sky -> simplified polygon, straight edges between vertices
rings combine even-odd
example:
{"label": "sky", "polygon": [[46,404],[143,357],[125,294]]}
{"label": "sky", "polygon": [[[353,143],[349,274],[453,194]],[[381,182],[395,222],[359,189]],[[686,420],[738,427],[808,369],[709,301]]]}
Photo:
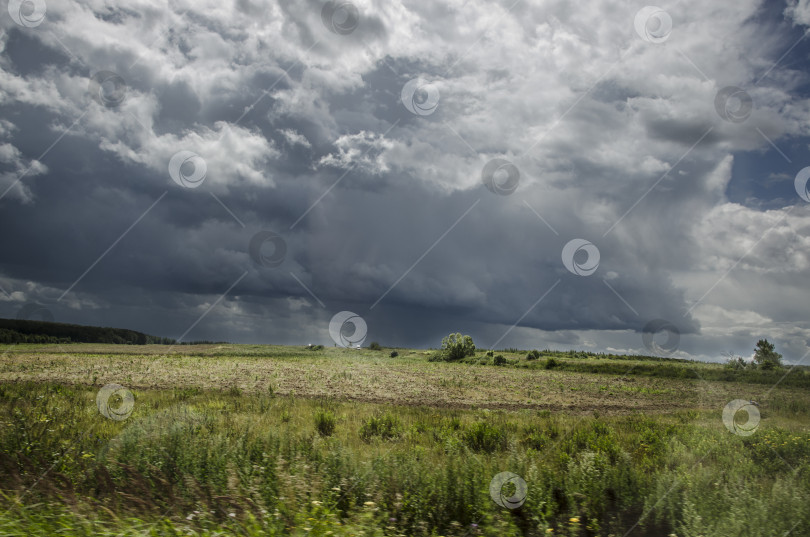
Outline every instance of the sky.
{"label": "sky", "polygon": [[209,340],[254,343],[437,347],[449,332],[470,334],[479,348],[572,349],[723,361],[729,353],[750,357],[757,339],[769,338],[788,363],[810,363],[810,196],[807,189],[810,135],[810,1],[663,1],[656,6],[624,1],[412,1],[138,0],[4,0],[0,28],[0,316],[128,328],[184,341]]}

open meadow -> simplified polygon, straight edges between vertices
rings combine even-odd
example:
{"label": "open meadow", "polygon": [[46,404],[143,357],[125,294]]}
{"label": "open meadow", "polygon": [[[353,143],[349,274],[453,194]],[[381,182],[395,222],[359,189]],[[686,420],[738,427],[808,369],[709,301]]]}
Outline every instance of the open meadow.
{"label": "open meadow", "polygon": [[[651,358],[550,352],[528,360],[526,351],[499,351],[500,360],[481,351],[461,362],[430,361],[432,351],[401,349],[384,350],[233,345],[147,346],[70,344],[4,346],[0,351],[0,535],[392,535],[457,536],[489,535],[638,536],[717,536],[810,535],[810,371],[803,368],[737,372],[722,365]],[[757,401],[754,405],[724,416],[724,407],[734,400]]]}

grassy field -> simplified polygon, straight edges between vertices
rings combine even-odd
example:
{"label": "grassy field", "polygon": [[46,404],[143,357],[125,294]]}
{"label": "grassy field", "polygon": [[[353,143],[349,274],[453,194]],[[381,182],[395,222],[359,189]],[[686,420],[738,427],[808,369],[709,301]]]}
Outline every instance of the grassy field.
{"label": "grassy field", "polygon": [[[237,345],[129,346],[76,344],[0,346],[0,535],[405,535],[717,536],[810,535],[810,373],[806,368],[772,371],[732,371],[720,365],[648,358],[545,352],[536,360],[526,360],[526,351],[498,352],[507,362],[497,367],[483,351],[462,363],[430,362],[431,351],[400,349],[394,359],[385,351]],[[723,407],[733,399],[758,400],[761,421],[748,437],[730,432],[722,420]],[[102,385],[122,384],[135,399],[113,420],[101,414],[96,398]],[[523,495],[512,483],[490,490],[496,474],[513,472],[526,484],[525,504],[501,506],[495,501]],[[111,409],[124,403],[112,397]]]}

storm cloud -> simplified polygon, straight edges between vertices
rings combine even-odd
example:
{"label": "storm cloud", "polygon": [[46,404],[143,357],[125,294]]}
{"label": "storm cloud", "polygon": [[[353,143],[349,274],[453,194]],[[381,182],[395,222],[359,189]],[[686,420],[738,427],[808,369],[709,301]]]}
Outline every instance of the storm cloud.
{"label": "storm cloud", "polygon": [[258,343],[331,343],[328,321],[339,311],[353,311],[368,323],[368,339],[387,345],[435,347],[449,331],[468,333],[482,346],[648,353],[640,332],[654,319],[666,320],[682,335],[675,356],[720,360],[724,351],[750,355],[757,338],[769,337],[789,362],[799,362],[810,349],[810,208],[793,179],[809,163],[808,30],[810,11],[806,2],[677,2],[652,10],[624,2],[400,2],[151,1],[39,1],[3,12],[0,41],[0,315],[14,318],[25,304],[40,304],[58,321],[126,327],[166,337]]}

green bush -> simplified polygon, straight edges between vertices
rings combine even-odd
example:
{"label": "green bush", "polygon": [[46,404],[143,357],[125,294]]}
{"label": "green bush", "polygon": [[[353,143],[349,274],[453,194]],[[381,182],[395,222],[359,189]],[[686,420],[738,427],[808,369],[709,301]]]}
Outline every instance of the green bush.
{"label": "green bush", "polygon": [[527,360],[537,360],[540,356],[540,352],[536,349],[529,352],[526,357]]}
{"label": "green bush", "polygon": [[400,354],[396,351],[392,351],[390,354],[390,357],[393,358],[397,357]]}
{"label": "green bush", "polygon": [[450,361],[459,360],[466,357],[475,355],[476,348],[470,335],[463,335],[459,333],[449,335],[442,340],[442,345],[441,352],[445,360]]}
{"label": "green bush", "polygon": [[738,356],[731,356],[725,364],[725,368],[739,371],[754,367],[756,366],[752,363],[746,362],[742,357]]}
{"label": "green bush", "polygon": [[507,362],[506,358],[502,355],[498,355],[494,357],[493,362],[495,366],[505,365]]}
{"label": "green bush", "polygon": [[545,369],[552,369],[558,366],[560,362],[556,361],[553,357],[549,357],[551,358],[548,358],[545,364]]}
{"label": "green bush", "polygon": [[380,416],[373,416],[364,422],[360,429],[359,434],[362,439],[367,441],[374,437],[378,437],[385,440],[399,437],[401,433],[401,426],[398,417],[390,412],[386,412]]}
{"label": "green bush", "polygon": [[467,447],[474,451],[490,453],[498,450],[502,450],[506,448],[506,434],[498,428],[485,422],[479,422],[474,424],[467,430],[463,433],[462,440]]}
{"label": "green bush", "polygon": [[323,410],[318,410],[315,414],[314,418],[316,431],[322,436],[325,437],[331,436],[334,432],[336,425],[336,419],[334,415],[331,411]]}
{"label": "green bush", "polygon": [[370,343],[368,347],[371,350],[373,350],[377,351],[382,350],[382,347],[378,342],[374,341]]}

